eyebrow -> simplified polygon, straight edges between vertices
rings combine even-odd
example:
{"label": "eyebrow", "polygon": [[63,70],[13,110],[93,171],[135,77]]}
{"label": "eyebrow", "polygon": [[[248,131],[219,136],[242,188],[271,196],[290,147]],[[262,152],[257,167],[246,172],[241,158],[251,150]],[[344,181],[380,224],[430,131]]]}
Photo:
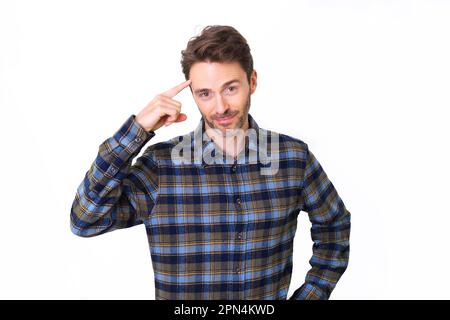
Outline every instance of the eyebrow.
{"label": "eyebrow", "polygon": [[[226,82],[222,85],[222,89],[223,88],[235,82],[239,82],[241,81],[237,79],[233,79],[231,80]],[[196,94],[197,94],[201,92],[207,91],[210,89],[206,88],[201,88],[203,89],[198,89],[193,92]]]}

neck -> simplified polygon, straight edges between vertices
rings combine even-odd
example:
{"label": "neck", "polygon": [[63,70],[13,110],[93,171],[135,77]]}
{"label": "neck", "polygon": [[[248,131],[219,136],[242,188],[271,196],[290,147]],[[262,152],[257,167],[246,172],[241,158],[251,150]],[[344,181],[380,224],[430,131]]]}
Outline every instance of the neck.
{"label": "neck", "polygon": [[245,145],[245,140],[246,132],[249,127],[248,118],[247,120],[242,128],[221,130],[217,129],[213,129],[208,126],[205,121],[205,129],[207,134],[209,138],[213,140],[217,147],[221,148],[221,151],[235,158],[241,152]]}

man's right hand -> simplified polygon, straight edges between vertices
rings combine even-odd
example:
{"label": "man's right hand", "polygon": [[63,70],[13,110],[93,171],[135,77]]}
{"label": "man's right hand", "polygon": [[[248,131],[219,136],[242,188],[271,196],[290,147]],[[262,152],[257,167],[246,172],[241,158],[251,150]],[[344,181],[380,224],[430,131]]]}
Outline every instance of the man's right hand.
{"label": "man's right hand", "polygon": [[167,126],[175,122],[181,122],[187,120],[187,115],[181,112],[181,102],[171,99],[189,85],[190,85],[192,80],[190,79],[154,97],[143,110],[141,110],[135,119],[146,131],[155,131],[160,128],[163,124]]}

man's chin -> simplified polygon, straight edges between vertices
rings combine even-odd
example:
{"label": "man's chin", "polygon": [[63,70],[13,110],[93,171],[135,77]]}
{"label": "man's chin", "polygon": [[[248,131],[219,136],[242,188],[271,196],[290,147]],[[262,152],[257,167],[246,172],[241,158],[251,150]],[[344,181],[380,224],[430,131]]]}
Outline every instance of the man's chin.
{"label": "man's chin", "polygon": [[230,122],[222,124],[216,121],[214,121],[214,124],[216,128],[223,129],[236,129],[238,126],[238,118],[236,117]]}

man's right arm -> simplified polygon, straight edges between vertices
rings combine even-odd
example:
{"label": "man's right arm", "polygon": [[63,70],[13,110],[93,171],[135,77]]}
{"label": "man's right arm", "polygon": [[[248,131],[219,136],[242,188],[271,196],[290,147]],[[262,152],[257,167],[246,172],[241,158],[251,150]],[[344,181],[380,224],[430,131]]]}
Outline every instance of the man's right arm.
{"label": "man's right arm", "polygon": [[82,237],[89,237],[98,235],[118,229],[126,228],[141,224],[150,213],[156,201],[158,185],[157,163],[152,151],[152,146],[148,147],[142,156],[137,159],[135,165],[131,165],[133,159],[147,142],[155,135],[154,131],[146,131],[136,120],[135,115],[131,115],[116,133],[101,144],[96,158],[78,188],[71,209],[70,217],[71,225],[71,231],[75,234]]}
{"label": "man's right arm", "polygon": [[142,223],[152,210],[156,202],[158,186],[158,174],[157,163],[153,151],[153,146],[149,147],[133,166],[131,164],[132,160],[140,151],[147,141],[155,135],[155,131],[164,125],[166,126],[187,120],[187,115],[181,112],[181,103],[172,98],[192,83],[190,79],[156,96],[136,115],[131,115],[118,131],[110,138],[106,140],[100,145],[97,157],[79,187],[72,205],[70,217],[72,232],[78,236],[87,237],[98,235],[118,229],[131,227]]}

